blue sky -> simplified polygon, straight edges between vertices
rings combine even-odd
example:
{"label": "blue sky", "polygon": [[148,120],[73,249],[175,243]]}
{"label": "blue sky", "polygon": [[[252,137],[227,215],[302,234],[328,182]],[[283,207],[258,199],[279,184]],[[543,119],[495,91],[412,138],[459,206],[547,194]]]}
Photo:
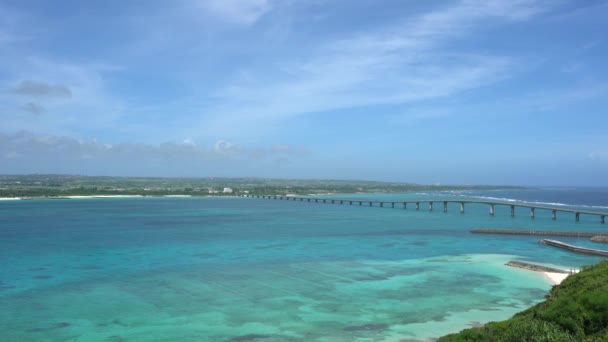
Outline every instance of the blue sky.
{"label": "blue sky", "polygon": [[0,173],[62,173],[103,175],[184,176],[245,176],[295,178],[361,179],[450,184],[597,185],[608,185],[608,35],[608,1],[526,0],[453,1],[247,0],[106,1],[9,1],[0,2]]}

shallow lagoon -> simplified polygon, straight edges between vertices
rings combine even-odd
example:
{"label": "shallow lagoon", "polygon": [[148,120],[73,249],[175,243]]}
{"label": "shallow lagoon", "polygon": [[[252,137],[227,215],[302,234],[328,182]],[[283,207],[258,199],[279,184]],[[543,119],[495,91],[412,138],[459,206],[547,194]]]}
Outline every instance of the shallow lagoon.
{"label": "shallow lagoon", "polygon": [[[397,209],[236,198],[141,198],[137,199],[98,199],[7,201],[0,204],[0,256],[3,261],[0,282],[0,328],[5,340],[36,341],[141,341],[183,340],[200,341],[381,341],[424,340],[492,320],[504,319],[542,299],[550,285],[537,273],[505,267],[507,260],[516,259],[572,268],[595,262],[596,258],[578,256],[536,243],[537,237],[473,235],[467,231],[474,227],[564,230],[601,230],[607,227],[586,216],[579,224],[567,216],[552,222],[549,213],[538,212],[535,221],[524,213],[511,219],[506,208],[498,208],[494,217],[487,215],[487,206],[468,205],[464,216],[453,206],[448,213]],[[372,195],[388,199],[420,198],[427,195]],[[585,239],[561,238],[575,244],[590,245]]]}

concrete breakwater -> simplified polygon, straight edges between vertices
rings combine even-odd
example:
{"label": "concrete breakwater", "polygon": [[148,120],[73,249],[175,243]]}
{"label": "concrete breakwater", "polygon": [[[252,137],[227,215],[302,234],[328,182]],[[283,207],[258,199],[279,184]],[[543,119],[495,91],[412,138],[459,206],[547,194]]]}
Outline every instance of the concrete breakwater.
{"label": "concrete breakwater", "polygon": [[547,236],[577,237],[588,237],[590,238],[598,236],[603,236],[608,238],[608,233],[586,232],[559,231],[552,231],[530,230],[524,230],[502,229],[497,229],[475,228],[470,231],[471,233],[478,234],[494,234],[517,235],[524,235]]}
{"label": "concrete breakwater", "polygon": [[591,249],[572,245],[559,241],[555,240],[544,239],[539,241],[540,244],[548,245],[570,251],[576,253],[591,255],[598,256],[608,257],[608,251],[595,249]]}
{"label": "concrete breakwater", "polygon": [[508,262],[505,265],[513,267],[520,268],[533,271],[541,272],[545,272],[560,273],[569,274],[570,272],[565,270],[539,265],[513,260]]}

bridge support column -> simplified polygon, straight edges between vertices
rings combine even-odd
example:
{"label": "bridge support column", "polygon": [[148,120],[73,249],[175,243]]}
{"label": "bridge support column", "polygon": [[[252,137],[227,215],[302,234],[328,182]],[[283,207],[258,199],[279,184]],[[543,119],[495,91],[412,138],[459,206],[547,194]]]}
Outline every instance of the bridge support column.
{"label": "bridge support column", "polygon": [[395,203],[393,202],[391,202],[391,207],[394,208],[395,208]]}
{"label": "bridge support column", "polygon": [[556,220],[556,210],[552,210],[552,220]]}
{"label": "bridge support column", "polygon": [[315,203],[318,203],[318,199],[315,199]]}
{"label": "bridge support column", "polygon": [[345,202],[342,200],[340,200],[340,204],[343,204]]}
{"label": "bridge support column", "polygon": [[407,209],[407,202],[403,202],[403,208],[406,209]]}
{"label": "bridge support column", "polygon": [[433,209],[433,202],[431,202],[433,201],[429,202],[429,211],[432,211]]}
{"label": "bridge support column", "polygon": [[575,215],[576,222],[579,222],[580,220],[580,213],[578,212],[576,212]]}
{"label": "bridge support column", "polygon": [[370,207],[374,206],[373,205],[372,201],[370,201],[369,204]]}
{"label": "bridge support column", "polygon": [[461,202],[460,205],[460,213],[464,213],[465,209],[465,205],[464,202]]}
{"label": "bridge support column", "polygon": [[494,204],[489,204],[489,213],[492,217],[494,214]]}
{"label": "bridge support column", "polygon": [[353,201],[349,201],[349,204],[352,205],[353,203]]}
{"label": "bridge support column", "polygon": [[416,202],[416,210],[419,210],[420,208],[419,202]]}
{"label": "bridge support column", "polygon": [[309,198],[306,200],[309,202],[312,200]]}
{"label": "bridge support column", "polygon": [[380,207],[383,207],[384,203],[382,202],[380,202]]}
{"label": "bridge support column", "polygon": [[336,202],[332,199],[331,202],[333,204]]}
{"label": "bridge support column", "polygon": [[327,203],[325,198],[324,200],[323,198],[323,203]]}
{"label": "bridge support column", "polygon": [[444,201],[443,204],[443,211],[446,212],[448,211],[447,205],[447,201]]}
{"label": "bridge support column", "polygon": [[511,205],[510,208],[510,213],[511,217],[514,217],[515,215],[515,206]]}
{"label": "bridge support column", "polygon": [[535,208],[531,207],[533,208],[530,208],[530,214],[531,218],[535,218]]}
{"label": "bridge support column", "polygon": [[601,215],[603,216],[600,216],[600,223],[604,224],[605,222],[605,216]]}

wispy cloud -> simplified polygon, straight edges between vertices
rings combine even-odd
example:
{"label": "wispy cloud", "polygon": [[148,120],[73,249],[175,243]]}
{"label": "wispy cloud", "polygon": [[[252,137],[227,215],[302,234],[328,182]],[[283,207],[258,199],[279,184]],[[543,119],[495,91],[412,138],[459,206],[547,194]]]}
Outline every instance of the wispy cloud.
{"label": "wispy cloud", "polygon": [[23,80],[13,91],[15,94],[28,96],[39,97],[46,97],[69,98],[72,96],[72,92],[67,86],[59,84],[52,85],[45,82],[39,82],[27,80]]}
{"label": "wispy cloud", "polygon": [[28,102],[21,107],[24,111],[30,113],[30,114],[39,115],[44,113],[45,111],[44,107],[43,107],[40,105],[32,102]]}
{"label": "wispy cloud", "polygon": [[272,4],[270,0],[199,0],[198,3],[207,14],[213,17],[236,24],[249,25],[254,23],[259,20],[262,16],[272,8]]}
{"label": "wispy cloud", "polygon": [[457,51],[447,47],[448,43],[474,33],[481,23],[527,19],[543,10],[547,4],[537,1],[495,1],[465,1],[408,19],[402,23],[326,43],[309,56],[282,62],[269,68],[264,74],[247,71],[242,71],[242,77],[216,92],[216,98],[220,104],[205,111],[213,117],[200,124],[219,129],[223,127],[240,127],[246,131],[252,122],[272,122],[304,114],[358,106],[406,103],[448,96],[466,90],[494,83],[510,76],[517,68],[512,57]]}

